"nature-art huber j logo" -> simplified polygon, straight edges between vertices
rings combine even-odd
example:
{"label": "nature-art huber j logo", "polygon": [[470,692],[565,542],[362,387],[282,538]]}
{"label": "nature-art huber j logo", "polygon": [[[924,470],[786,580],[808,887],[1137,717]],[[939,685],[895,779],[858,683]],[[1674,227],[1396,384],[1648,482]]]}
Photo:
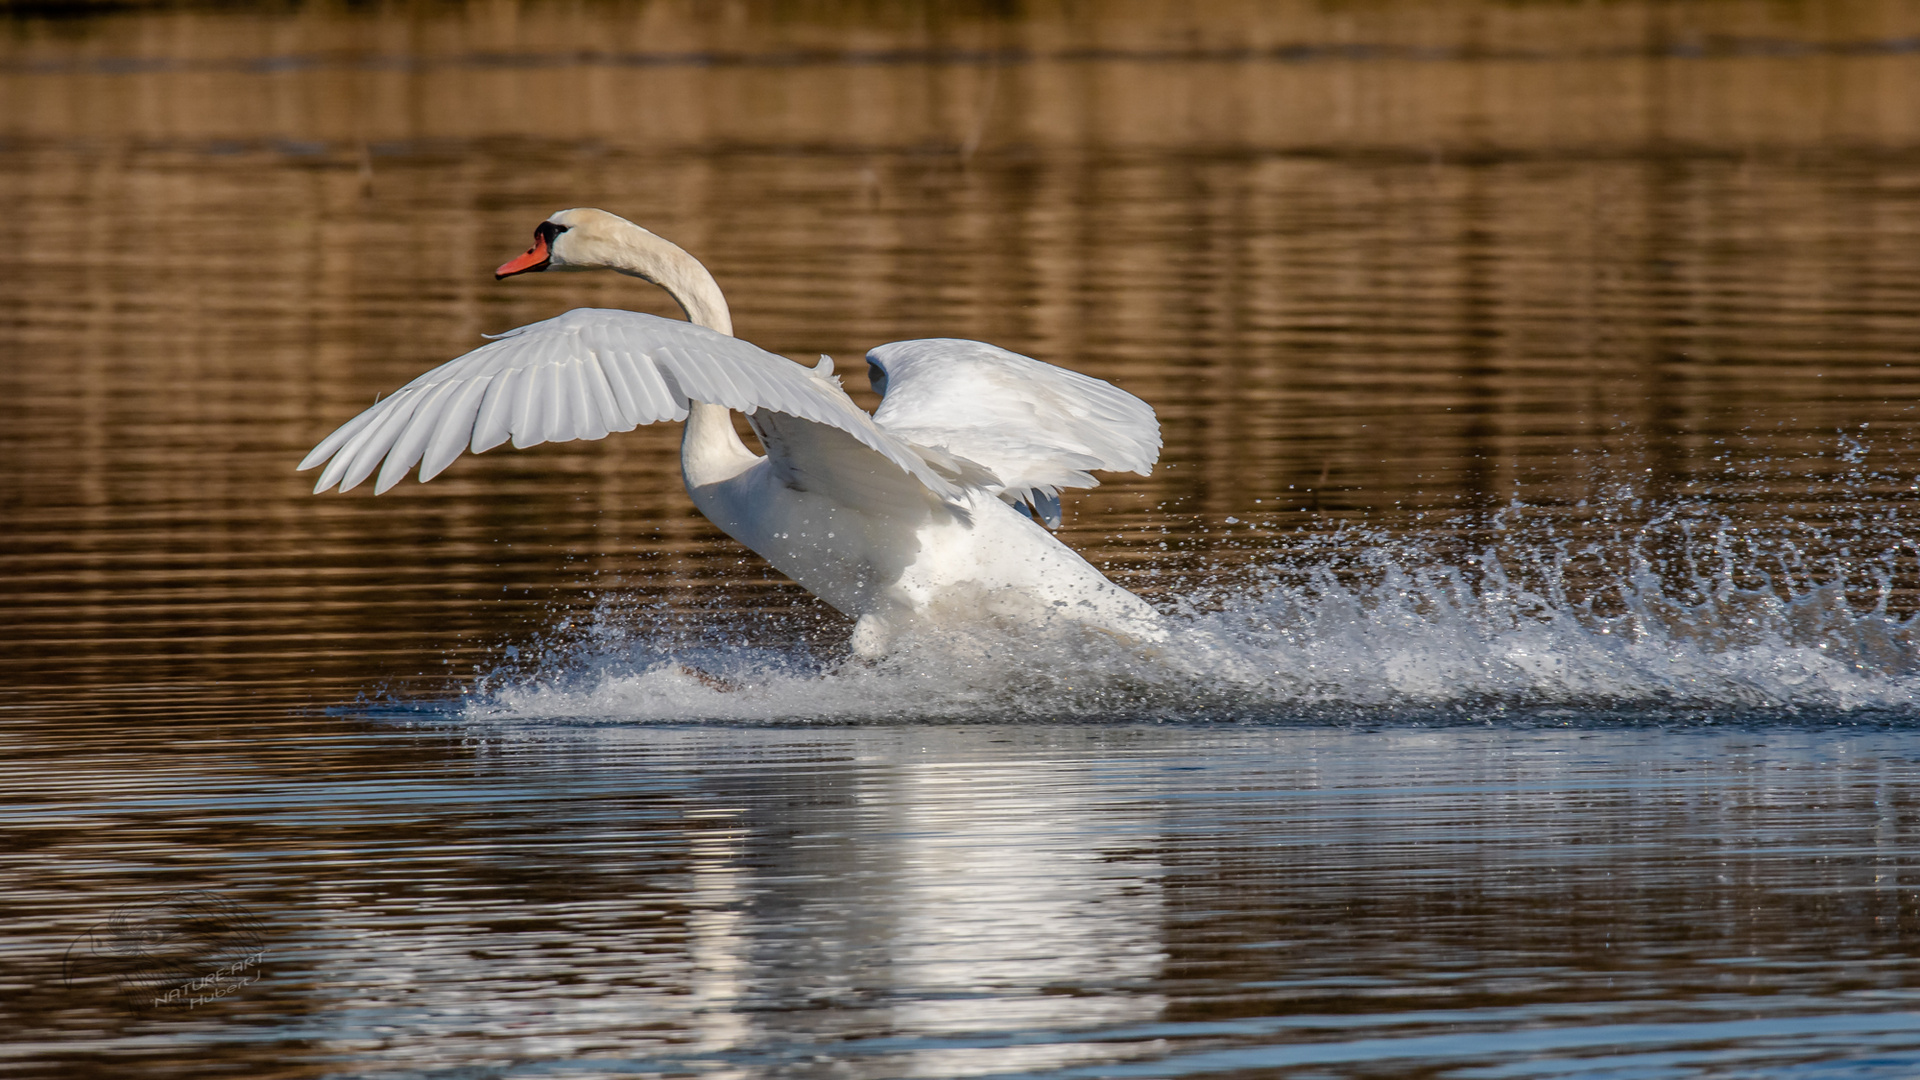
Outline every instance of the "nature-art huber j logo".
{"label": "nature-art huber j logo", "polygon": [[251,912],[212,892],[187,890],[150,902],[125,905],[72,943],[65,957],[65,982],[70,991],[89,986],[117,990],[134,1013],[190,1012],[228,997],[261,978],[264,955],[263,927]]}

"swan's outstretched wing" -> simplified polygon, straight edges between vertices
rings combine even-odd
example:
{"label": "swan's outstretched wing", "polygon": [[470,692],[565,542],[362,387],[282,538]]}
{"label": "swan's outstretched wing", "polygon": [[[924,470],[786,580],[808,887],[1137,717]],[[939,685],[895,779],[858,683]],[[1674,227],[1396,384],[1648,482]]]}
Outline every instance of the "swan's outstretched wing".
{"label": "swan's outstretched wing", "polygon": [[380,466],[376,494],[392,487],[418,462],[422,482],[438,474],[467,448],[480,453],[510,439],[516,447],[577,439],[597,439],[647,423],[686,418],[689,400],[718,404],[750,415],[763,408],[843,431],[944,498],[957,498],[958,490],[909,447],[883,431],[840,388],[829,367],[814,371],[724,334],[689,323],[616,309],[579,309],[507,332],[488,344],[425,373],[337,429],[300,462],[301,471],[328,461],[314,491],[354,488]]}
{"label": "swan's outstretched wing", "polygon": [[999,478],[998,495],[1052,526],[1059,525],[1059,488],[1097,486],[1090,469],[1150,472],[1162,442],[1152,407],[1109,383],[980,342],[958,339],[926,339],[885,344],[867,353],[871,378],[884,399],[873,420],[892,435],[981,465]]}

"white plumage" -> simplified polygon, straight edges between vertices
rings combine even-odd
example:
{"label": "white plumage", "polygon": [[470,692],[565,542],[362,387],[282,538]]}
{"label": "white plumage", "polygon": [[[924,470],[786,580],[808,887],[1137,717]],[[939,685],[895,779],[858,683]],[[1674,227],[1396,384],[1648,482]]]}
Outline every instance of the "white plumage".
{"label": "white plumage", "polygon": [[872,420],[897,437],[980,464],[997,476],[997,494],[1010,503],[1026,505],[1053,527],[1060,523],[1057,494],[1061,488],[1098,486],[1092,469],[1150,472],[1162,443],[1152,408],[1111,384],[985,343],[960,339],[924,339],[880,345],[867,354],[873,381],[884,401]]}
{"label": "white plumage", "polygon": [[380,467],[375,494],[387,492],[417,463],[422,483],[441,473],[465,448],[479,454],[511,439],[515,448],[573,440],[594,440],[644,424],[686,419],[691,401],[709,402],[751,415],[763,408],[844,430],[946,498],[959,493],[900,440],[887,434],[843,392],[829,366],[811,370],[736,338],[693,324],[625,310],[583,308],[505,332],[488,344],[426,372],[342,426],[310,452],[298,468],[306,471],[331,457],[314,490],[351,490]]}
{"label": "white plumage", "polygon": [[[300,463],[303,470],[326,463],[314,491],[352,489],[379,470],[375,492],[385,492],[417,465],[424,483],[467,450],[601,437],[647,423],[686,419],[681,462],[690,496],[708,518],[830,604],[858,618],[853,645],[864,656],[886,652],[908,631],[959,624],[1008,626],[1063,622],[1148,640],[1164,636],[1153,609],[1106,578],[1013,506],[1057,526],[1060,488],[1095,486],[1094,468],[1150,472],[1161,442],[1151,407],[1112,385],[983,343],[950,338],[900,342],[874,348],[866,358],[882,407],[871,417],[845,394],[828,358],[809,369],[733,337],[724,299],[704,267],[676,246],[604,210],[562,210],[539,226],[534,249],[498,270],[501,277],[535,270],[608,268],[656,282],[678,299],[691,324],[623,310],[580,309],[512,331],[413,380],[335,430]],[[729,410],[744,413],[767,453],[752,454],[733,431]]]}

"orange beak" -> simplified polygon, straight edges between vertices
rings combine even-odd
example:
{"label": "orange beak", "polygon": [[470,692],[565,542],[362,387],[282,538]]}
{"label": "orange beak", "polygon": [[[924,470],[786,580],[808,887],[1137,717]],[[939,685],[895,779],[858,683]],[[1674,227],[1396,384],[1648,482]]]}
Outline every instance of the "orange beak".
{"label": "orange beak", "polygon": [[495,274],[497,280],[524,273],[545,270],[551,258],[547,239],[543,236],[537,237],[534,246],[524,253],[497,267]]}

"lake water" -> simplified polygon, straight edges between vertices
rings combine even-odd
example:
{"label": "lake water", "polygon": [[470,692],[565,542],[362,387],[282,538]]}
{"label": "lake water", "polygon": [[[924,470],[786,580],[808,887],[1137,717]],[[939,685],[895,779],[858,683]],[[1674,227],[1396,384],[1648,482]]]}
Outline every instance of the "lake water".
{"label": "lake water", "polygon": [[[1880,1078],[1920,1075],[1920,361],[1920,10],[1901,3],[781,5],[501,3],[0,11],[0,183],[9,243],[0,292],[0,913],[0,1076],[987,1077]],[[316,497],[293,464],[338,422],[489,334],[586,304],[675,313],[664,293],[608,274],[490,278],[549,212],[602,205],[681,243],[715,270],[742,336],[792,358],[834,355],[859,401],[865,348],[904,337],[977,337],[1114,381],[1155,406],[1167,440],[1160,467],[1069,499],[1062,538],[1177,621],[1174,641],[1151,650],[982,639],[935,643],[871,666],[846,660],[847,623],[705,523],[680,489],[676,427],[464,458],[430,484]]]}

